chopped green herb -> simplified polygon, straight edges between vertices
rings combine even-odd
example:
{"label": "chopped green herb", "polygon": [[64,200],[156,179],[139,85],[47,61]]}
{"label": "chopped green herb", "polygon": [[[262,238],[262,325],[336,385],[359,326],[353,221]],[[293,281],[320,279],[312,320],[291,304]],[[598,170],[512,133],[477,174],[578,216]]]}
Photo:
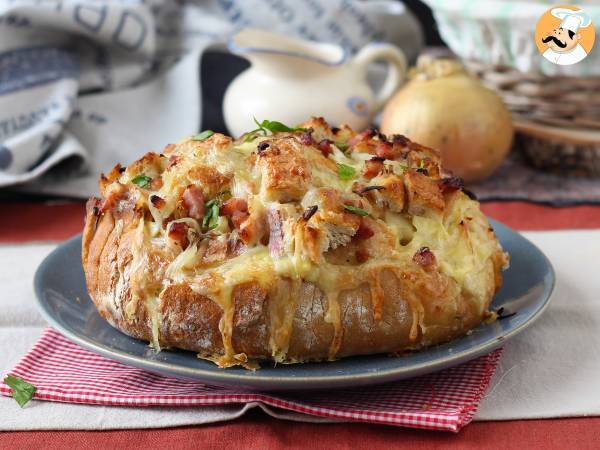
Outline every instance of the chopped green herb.
{"label": "chopped green herb", "polygon": [[32,399],[33,395],[37,389],[36,387],[20,378],[11,375],[5,376],[4,383],[13,389],[12,396],[17,402],[22,408]]}
{"label": "chopped green herb", "polygon": [[302,131],[306,131],[306,129],[297,127],[296,128],[292,128],[280,122],[276,121],[263,120],[260,124],[255,117],[254,119],[255,122],[260,129],[271,131],[272,133],[279,132],[287,132]]}
{"label": "chopped green herb", "polygon": [[260,128],[258,128],[244,134],[246,135],[246,136],[244,140],[245,143],[253,141],[256,137],[259,132],[263,130]]}
{"label": "chopped green herb", "polygon": [[338,148],[344,152],[349,148],[349,144],[348,144],[341,142],[335,142],[335,144]]}
{"label": "chopped green herb", "polygon": [[218,223],[219,213],[220,208],[218,203],[214,200],[211,205],[206,209],[202,224],[203,229],[207,230],[211,230],[217,227]]}
{"label": "chopped green herb", "polygon": [[339,178],[346,181],[350,180],[355,177],[356,173],[355,169],[353,167],[340,163],[337,164]]}
{"label": "chopped green herb", "polygon": [[210,130],[205,130],[200,133],[192,137],[191,139],[195,141],[203,141],[207,139],[213,135],[214,133],[214,131]]}
{"label": "chopped green herb", "polygon": [[269,130],[272,133],[283,132],[308,131],[304,128],[292,128],[280,122],[276,121],[262,120],[264,121],[260,122],[255,118],[253,118],[258,128],[248,132],[244,142],[249,142],[253,140],[259,132],[262,132],[265,136]]}
{"label": "chopped green herb", "polygon": [[219,193],[212,199],[205,204],[205,212],[204,217],[202,222],[202,226],[204,230],[209,231],[215,229],[218,225],[220,210],[220,208],[223,204],[231,195],[230,191],[224,191]]}
{"label": "chopped green herb", "polygon": [[208,224],[208,229],[212,230],[213,229],[217,227],[219,218],[219,212],[220,208],[218,204],[214,204],[211,208],[211,217]]}
{"label": "chopped green herb", "polygon": [[366,211],[360,208],[355,207],[350,205],[344,205],[344,208],[348,211],[357,215],[364,217],[369,215],[370,214]]}
{"label": "chopped green herb", "polygon": [[148,186],[152,180],[150,177],[143,175],[139,175],[135,177],[131,180],[131,181],[139,187],[144,188]]}

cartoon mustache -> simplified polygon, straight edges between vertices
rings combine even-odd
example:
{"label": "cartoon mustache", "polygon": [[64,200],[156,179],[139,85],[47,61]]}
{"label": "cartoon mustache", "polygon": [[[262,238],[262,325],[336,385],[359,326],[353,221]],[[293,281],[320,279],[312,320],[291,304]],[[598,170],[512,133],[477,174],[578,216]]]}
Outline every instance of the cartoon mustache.
{"label": "cartoon mustache", "polygon": [[554,36],[549,36],[545,38],[542,38],[542,42],[545,43],[552,41],[559,47],[562,48],[564,48],[568,45],[557,38]]}

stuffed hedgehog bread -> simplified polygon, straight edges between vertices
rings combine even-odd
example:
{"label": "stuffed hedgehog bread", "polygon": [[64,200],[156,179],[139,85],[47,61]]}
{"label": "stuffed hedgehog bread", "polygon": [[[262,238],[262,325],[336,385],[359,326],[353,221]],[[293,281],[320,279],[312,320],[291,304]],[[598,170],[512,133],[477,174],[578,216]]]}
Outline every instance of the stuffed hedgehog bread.
{"label": "stuffed hedgehog bread", "polygon": [[256,129],[237,139],[208,131],[165,147],[161,154],[150,152],[126,168],[118,166],[100,180],[101,197],[88,200],[82,255],[88,290],[100,314],[121,332],[150,342],[156,350],[169,347],[191,350],[223,367],[241,364],[250,367],[257,359],[288,363],[334,359],[351,355],[414,350],[460,337],[492,315],[487,309],[501,282],[501,271],[508,261],[478,203],[463,191],[460,179],[443,174],[438,153],[399,135],[387,137],[373,130],[357,133],[347,127],[331,128],[322,118],[314,118],[296,128],[265,120]]}

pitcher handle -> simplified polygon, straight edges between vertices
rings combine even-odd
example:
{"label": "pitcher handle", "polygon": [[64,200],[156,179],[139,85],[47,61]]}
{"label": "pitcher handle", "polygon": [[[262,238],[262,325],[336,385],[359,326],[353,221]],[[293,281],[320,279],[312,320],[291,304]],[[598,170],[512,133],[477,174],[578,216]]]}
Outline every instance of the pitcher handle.
{"label": "pitcher handle", "polygon": [[361,49],[354,59],[354,63],[362,70],[366,78],[368,66],[378,60],[386,62],[388,67],[387,75],[383,85],[379,91],[375,95],[375,108],[377,112],[384,106],[386,102],[396,91],[405,78],[407,70],[407,64],[406,59],[402,51],[397,47],[393,45],[385,43],[372,43]]}

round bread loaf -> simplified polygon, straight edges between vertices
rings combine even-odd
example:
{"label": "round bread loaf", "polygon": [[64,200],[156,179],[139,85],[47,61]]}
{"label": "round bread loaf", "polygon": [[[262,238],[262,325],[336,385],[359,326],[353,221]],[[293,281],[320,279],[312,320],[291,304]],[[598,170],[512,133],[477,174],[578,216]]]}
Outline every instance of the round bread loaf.
{"label": "round bread loaf", "polygon": [[101,316],[124,333],[149,342],[157,350],[169,347],[191,350],[223,367],[241,364],[250,367],[259,359],[286,363],[334,359],[351,355],[409,351],[444,342],[464,334],[494,314],[487,311],[494,294],[501,284],[501,271],[508,261],[477,202],[463,191],[460,179],[443,174],[438,153],[398,135],[388,138],[374,130],[357,133],[347,127],[332,128],[321,118],[313,118],[293,130],[277,122],[263,122],[260,128],[236,140],[218,133],[206,132],[166,146],[160,154],[151,152],[125,168],[118,165],[100,180],[100,198],[89,199],[83,240],[82,259],[89,292]]}

